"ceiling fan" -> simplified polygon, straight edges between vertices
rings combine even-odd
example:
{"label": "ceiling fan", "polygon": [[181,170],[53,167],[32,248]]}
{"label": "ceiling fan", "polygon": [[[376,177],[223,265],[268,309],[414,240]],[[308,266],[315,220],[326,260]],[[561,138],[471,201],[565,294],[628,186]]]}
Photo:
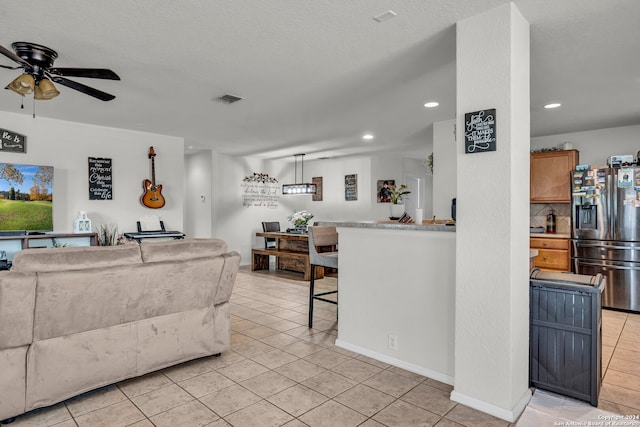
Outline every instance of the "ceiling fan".
{"label": "ceiling fan", "polygon": [[54,60],[58,57],[57,52],[45,46],[28,42],[15,42],[11,45],[15,53],[0,45],[0,53],[19,64],[18,66],[8,66],[0,64],[0,68],[13,69],[23,69],[23,73],[5,87],[23,96],[34,92],[34,98],[38,100],[45,100],[55,98],[59,93],[52,82],[55,82],[104,101],[111,101],[115,96],[78,82],[67,79],[66,76],[116,80],[120,80],[119,76],[110,69],[53,67]]}

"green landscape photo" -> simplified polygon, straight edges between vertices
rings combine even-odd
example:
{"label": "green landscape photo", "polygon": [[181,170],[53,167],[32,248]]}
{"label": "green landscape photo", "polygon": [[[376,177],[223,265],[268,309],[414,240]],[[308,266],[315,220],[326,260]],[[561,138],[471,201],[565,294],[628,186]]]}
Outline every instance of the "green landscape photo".
{"label": "green landscape photo", "polygon": [[53,231],[53,167],[49,166],[29,165],[6,163],[0,163],[0,231]]}

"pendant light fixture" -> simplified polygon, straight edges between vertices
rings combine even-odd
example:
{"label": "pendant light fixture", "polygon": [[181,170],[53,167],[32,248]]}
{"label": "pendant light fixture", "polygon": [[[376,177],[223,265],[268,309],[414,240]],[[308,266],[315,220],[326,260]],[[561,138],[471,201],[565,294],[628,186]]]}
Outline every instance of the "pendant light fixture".
{"label": "pendant light fixture", "polygon": [[307,194],[316,194],[317,190],[316,184],[308,183],[298,183],[297,178],[297,163],[299,156],[301,161],[301,181],[304,181],[304,168],[303,163],[305,154],[294,154],[294,176],[295,184],[283,184],[282,189],[282,195]]}

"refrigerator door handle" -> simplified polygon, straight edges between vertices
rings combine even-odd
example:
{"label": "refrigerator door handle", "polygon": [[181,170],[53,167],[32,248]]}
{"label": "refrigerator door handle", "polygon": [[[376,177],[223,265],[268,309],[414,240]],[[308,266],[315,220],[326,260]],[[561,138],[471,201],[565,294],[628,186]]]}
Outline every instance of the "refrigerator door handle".
{"label": "refrigerator door handle", "polygon": [[[602,270],[605,271],[609,269],[626,270],[640,270],[640,264],[633,266],[623,265],[617,264],[610,262],[605,261],[597,262],[590,262],[576,258],[575,262],[576,268],[578,265],[587,266],[598,267]],[[636,264],[634,263],[623,263],[626,264]]]}
{"label": "refrigerator door handle", "polygon": [[640,246],[636,242],[634,245],[626,246],[622,246],[613,244],[601,243],[596,243],[592,244],[581,242],[576,242],[576,246],[580,248],[602,248],[611,249],[630,250],[628,249],[636,250],[640,250]]}

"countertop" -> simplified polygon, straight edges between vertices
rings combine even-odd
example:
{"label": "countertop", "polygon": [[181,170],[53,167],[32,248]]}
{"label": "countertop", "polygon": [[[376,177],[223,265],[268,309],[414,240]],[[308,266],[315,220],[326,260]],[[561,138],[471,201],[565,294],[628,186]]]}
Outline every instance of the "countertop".
{"label": "countertop", "polygon": [[326,221],[319,221],[316,225],[323,226],[348,227],[355,228],[381,229],[402,230],[425,231],[438,231],[455,232],[455,225],[446,225],[443,223],[432,224],[430,220],[425,220],[422,225],[413,223],[399,223],[396,221],[383,220],[385,221],[346,221],[342,222],[338,221],[334,222]]}
{"label": "countertop", "polygon": [[570,239],[571,235],[568,233],[530,233],[530,237],[533,238],[553,238],[566,239]]}

